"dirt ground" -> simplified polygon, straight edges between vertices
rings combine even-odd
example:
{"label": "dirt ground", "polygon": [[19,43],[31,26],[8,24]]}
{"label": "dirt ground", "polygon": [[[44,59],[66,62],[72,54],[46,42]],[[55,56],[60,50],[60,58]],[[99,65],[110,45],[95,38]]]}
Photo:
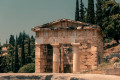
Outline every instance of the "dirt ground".
{"label": "dirt ground", "polygon": [[68,73],[0,73],[0,80],[120,80],[120,76],[109,75],[99,74],[74,74],[70,73],[72,74]]}

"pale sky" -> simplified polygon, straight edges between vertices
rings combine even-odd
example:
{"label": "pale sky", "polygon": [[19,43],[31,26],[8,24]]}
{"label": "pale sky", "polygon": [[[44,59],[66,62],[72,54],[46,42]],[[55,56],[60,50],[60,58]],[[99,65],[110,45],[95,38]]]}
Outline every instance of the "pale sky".
{"label": "pale sky", "polygon": [[[75,10],[76,0],[0,0],[0,42],[5,43],[7,38],[8,40],[10,35],[11,34],[15,35],[18,34],[24,30],[27,34],[34,35],[34,32],[31,31],[31,28],[40,25],[57,20],[64,18],[70,19],[74,20]],[[85,5],[87,6],[87,1],[89,0],[83,0]],[[116,0],[116,1],[120,3],[120,0]]]}

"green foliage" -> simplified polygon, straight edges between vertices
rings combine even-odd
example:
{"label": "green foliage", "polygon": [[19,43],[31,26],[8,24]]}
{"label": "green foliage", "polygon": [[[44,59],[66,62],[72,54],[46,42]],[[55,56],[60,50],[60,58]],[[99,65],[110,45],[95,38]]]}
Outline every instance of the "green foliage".
{"label": "green foliage", "polygon": [[102,29],[103,31],[102,22],[102,17],[103,19],[102,12],[102,5],[103,1],[101,0],[97,0],[96,7],[97,8],[96,11],[96,24],[98,24]]}
{"label": "green foliage", "polygon": [[19,65],[18,52],[18,46],[16,42],[15,49],[15,61],[14,68],[14,72],[17,72],[19,69]]}
{"label": "green foliage", "polygon": [[14,35],[10,35],[9,44],[11,44],[13,47],[15,44],[15,42]]}
{"label": "green foliage", "polygon": [[18,73],[34,73],[35,71],[35,64],[34,63],[30,63],[30,64],[25,65],[19,69]]}
{"label": "green foliage", "polygon": [[0,55],[1,53],[2,47],[0,43]]}
{"label": "green foliage", "polygon": [[115,39],[118,44],[120,42],[118,41],[120,37],[119,34],[120,36],[120,11],[119,13],[120,8],[118,3],[114,1],[108,0],[110,1],[105,1],[102,7],[102,9],[104,14],[103,15],[104,19],[103,17],[103,22],[102,26],[104,27],[104,31],[107,37],[111,37],[114,38],[114,41]]}
{"label": "green foliage", "polygon": [[10,43],[8,47],[8,52],[10,59],[10,66],[8,66],[12,69],[10,70],[14,72],[14,48]]}
{"label": "green foliage", "polygon": [[22,39],[23,38],[23,34],[20,32],[19,36],[17,41],[19,46],[21,47]]}
{"label": "green foliage", "polygon": [[21,56],[21,66],[25,65],[25,58],[24,45],[24,41],[23,39],[22,43]]}
{"label": "green foliage", "polygon": [[9,55],[4,56],[0,57],[0,73],[6,73],[10,71],[11,69],[10,64],[10,60]]}
{"label": "green foliage", "polygon": [[80,21],[82,21],[82,22],[86,20],[84,19],[85,17],[84,5],[82,1],[83,0],[81,0],[80,7]]}
{"label": "green foliage", "polygon": [[75,16],[75,20],[78,21],[79,21],[79,2],[80,1],[76,0],[76,7]]}
{"label": "green foliage", "polygon": [[29,37],[28,42],[28,54],[30,57],[31,53],[31,49],[30,42],[31,42]]}
{"label": "green foliage", "polygon": [[[16,38],[17,39],[13,39],[13,35],[11,36],[9,40],[11,40],[10,43],[11,44],[5,44],[0,47],[4,47],[3,46],[8,48],[8,55],[0,57],[0,73],[5,73],[6,71],[6,73],[11,71],[16,73],[20,69],[20,65],[22,65],[22,66],[29,63],[33,63],[35,62],[34,58],[35,60],[35,40],[33,36],[31,36],[31,37],[24,32],[20,32],[19,37],[18,35],[18,38],[16,34]],[[21,53],[23,57],[24,55],[24,58],[22,58],[24,60],[21,60],[21,55]],[[20,63],[25,62],[22,64]],[[12,42],[13,42],[15,43],[13,44]],[[23,53],[25,54],[22,54]],[[15,40],[15,42],[14,41]]]}
{"label": "green foliage", "polygon": [[112,40],[112,38],[105,38],[104,43],[110,43]]}
{"label": "green foliage", "polygon": [[90,23],[94,24],[95,23],[95,19],[94,6],[94,0],[88,0],[88,4],[87,15],[87,22]]}
{"label": "green foliage", "polygon": [[31,56],[26,56],[26,60],[25,58],[26,62],[26,64],[34,62],[35,61],[33,61]]}

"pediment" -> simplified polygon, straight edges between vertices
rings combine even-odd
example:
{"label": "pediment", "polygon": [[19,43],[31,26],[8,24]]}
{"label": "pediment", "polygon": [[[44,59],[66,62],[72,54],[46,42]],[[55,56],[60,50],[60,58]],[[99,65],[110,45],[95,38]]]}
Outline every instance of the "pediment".
{"label": "pediment", "polygon": [[80,22],[81,21],[76,21],[68,19],[62,19],[48,23],[35,27],[36,28],[59,28],[72,27],[76,27],[81,26],[88,25],[88,23]]}

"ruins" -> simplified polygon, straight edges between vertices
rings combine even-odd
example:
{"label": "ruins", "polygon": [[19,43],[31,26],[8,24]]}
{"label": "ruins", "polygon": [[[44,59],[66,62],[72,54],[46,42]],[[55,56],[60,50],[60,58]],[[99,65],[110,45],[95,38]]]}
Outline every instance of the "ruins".
{"label": "ruins", "polygon": [[102,62],[103,50],[103,36],[104,38],[103,32],[102,32],[100,27],[99,26],[86,23],[83,22],[66,19],[63,19],[55,21],[43,25],[32,28],[32,32],[33,30],[36,34],[36,38],[35,45],[36,46],[35,51],[35,72],[38,73],[75,73],[80,72],[84,70],[96,69],[98,65],[98,64]]}

